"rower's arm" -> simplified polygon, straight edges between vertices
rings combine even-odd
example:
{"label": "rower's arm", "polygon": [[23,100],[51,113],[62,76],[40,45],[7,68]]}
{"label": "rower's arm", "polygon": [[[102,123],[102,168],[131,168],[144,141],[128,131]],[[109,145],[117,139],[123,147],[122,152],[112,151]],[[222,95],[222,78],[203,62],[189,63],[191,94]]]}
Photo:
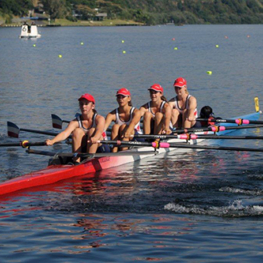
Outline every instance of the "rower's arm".
{"label": "rower's arm", "polygon": [[115,111],[111,111],[113,112],[108,113],[106,117],[104,130],[106,131],[111,123],[111,122],[116,121],[116,116]]}
{"label": "rower's arm", "polygon": [[50,146],[56,143],[64,140],[67,139],[76,128],[78,125],[77,121],[75,120],[74,120],[70,122],[66,129],[57,135],[52,139],[51,140],[49,139],[46,140],[46,144],[49,146]]}
{"label": "rower's arm", "polygon": [[141,115],[141,111],[137,109],[135,109],[133,113],[133,117],[130,124],[129,125],[129,129],[131,126],[131,129],[135,129],[134,128],[139,121],[140,123]]}
{"label": "rower's arm", "polygon": [[195,121],[196,119],[194,114],[195,110],[197,107],[197,102],[196,98],[192,96],[192,97],[189,98],[189,107],[188,109],[186,118],[184,124],[184,128],[190,128],[194,125],[196,121]]}
{"label": "rower's arm", "polygon": [[94,143],[98,141],[101,137],[104,130],[105,124],[105,118],[103,116],[99,115],[97,115],[95,122],[96,120],[96,126],[95,133],[92,137],[91,139],[90,137],[91,142]]}
{"label": "rower's arm", "polygon": [[124,135],[123,136],[123,137],[127,138],[131,138],[129,137],[134,134],[134,129],[137,123],[140,122],[141,116],[141,111],[137,109],[135,109],[133,113],[133,116],[131,121]]}
{"label": "rower's arm", "polygon": [[147,111],[146,104],[142,106],[141,106],[139,110],[140,112],[140,117],[144,116],[145,112]]}

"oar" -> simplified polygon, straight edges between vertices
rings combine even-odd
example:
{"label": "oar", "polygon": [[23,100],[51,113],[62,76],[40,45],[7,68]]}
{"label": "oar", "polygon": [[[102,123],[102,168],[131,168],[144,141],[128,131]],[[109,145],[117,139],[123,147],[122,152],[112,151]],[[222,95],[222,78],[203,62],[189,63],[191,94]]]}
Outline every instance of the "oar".
{"label": "oar", "polygon": [[192,145],[184,143],[177,143],[157,142],[159,141],[151,142],[146,142],[126,141],[120,141],[116,140],[118,141],[100,141],[101,143],[110,144],[114,144],[118,146],[139,146],[137,147],[143,146],[147,146],[155,148],[171,148],[169,147],[178,148],[197,149],[204,149],[219,150],[238,151],[248,151],[259,152],[263,152],[263,148],[256,149],[256,148],[236,147],[215,146],[201,145]]}
{"label": "oar", "polygon": [[257,148],[259,149],[254,148],[238,147],[217,146],[199,145],[185,145],[174,143],[160,143],[160,148],[167,148],[171,147],[180,148],[197,149],[206,149],[217,150],[234,151],[244,151],[259,152],[263,152],[263,148]]}
{"label": "oar", "polygon": [[247,125],[243,126],[212,126],[200,128],[193,128],[177,129],[173,132],[176,133],[181,133],[198,132],[202,132],[207,131],[218,132],[228,130],[246,129],[255,128],[259,128],[263,127],[263,125]]}
{"label": "oar", "polygon": [[20,146],[24,148],[26,148],[32,146],[46,146],[46,142],[30,142],[26,140],[22,141],[21,141],[17,143],[6,143],[0,144],[0,147],[7,147]]}
{"label": "oar", "polygon": [[246,124],[244,125],[253,124],[263,124],[263,121],[251,120],[244,119],[240,118],[236,119],[215,119],[211,118],[213,119],[207,118],[209,119],[205,118],[197,118],[197,121],[211,122],[222,123],[236,123],[237,125],[241,125]]}
{"label": "oar", "polygon": [[115,153],[110,152],[108,153],[96,153],[92,154],[88,153],[57,153],[46,151],[42,151],[30,149],[29,149],[25,151],[31,154],[34,154],[50,156],[68,157],[75,158],[73,157],[90,158],[104,157],[117,156],[124,156],[143,155],[147,155],[156,154],[156,151],[122,151]]}
{"label": "oar", "polygon": [[142,134],[132,135],[131,137],[137,138],[156,139],[178,139],[187,140],[206,139],[229,139],[233,140],[246,139],[255,139],[262,140],[263,138],[263,136],[228,136],[220,135],[220,136],[215,134],[207,135],[188,134],[190,133],[186,134],[174,135],[173,134],[165,135],[148,135]]}
{"label": "oar", "polygon": [[20,128],[15,124],[9,121],[7,123],[7,133],[9,137],[13,137],[18,138],[19,136],[20,131],[23,131],[33,133],[41,134],[46,135],[55,136],[59,133],[50,132],[46,131],[34,130],[30,129]]}

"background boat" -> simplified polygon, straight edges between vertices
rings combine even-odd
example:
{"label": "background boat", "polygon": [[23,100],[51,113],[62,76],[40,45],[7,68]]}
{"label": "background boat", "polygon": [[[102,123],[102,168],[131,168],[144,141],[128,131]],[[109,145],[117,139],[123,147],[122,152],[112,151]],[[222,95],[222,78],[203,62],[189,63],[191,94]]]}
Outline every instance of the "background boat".
{"label": "background boat", "polygon": [[30,25],[26,23],[23,24],[21,28],[21,33],[19,37],[22,38],[40,38],[41,36],[38,32],[38,30],[37,25],[33,22],[32,21],[31,25]]}

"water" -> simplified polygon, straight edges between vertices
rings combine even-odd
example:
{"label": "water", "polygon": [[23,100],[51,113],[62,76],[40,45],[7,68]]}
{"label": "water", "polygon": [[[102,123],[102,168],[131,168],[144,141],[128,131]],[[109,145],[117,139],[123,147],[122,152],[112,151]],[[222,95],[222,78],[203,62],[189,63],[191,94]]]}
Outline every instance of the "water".
{"label": "water", "polygon": [[[99,262],[142,262],[146,261],[213,262],[248,262],[262,260],[263,170],[261,153],[245,152],[191,151],[181,154],[171,154],[99,172],[90,177],[74,178],[50,185],[0,197],[0,248],[1,262]],[[246,114],[254,111],[253,99],[256,95],[262,100],[262,57],[263,25],[199,25],[195,26],[113,27],[89,28],[40,28],[41,38],[36,40],[19,40],[20,28],[0,28],[1,65],[0,78],[0,143],[18,141],[6,136],[6,121],[13,121],[22,128],[52,130],[50,114],[54,113],[65,119],[71,119],[78,110],[77,98],[83,93],[89,92],[95,96],[97,109],[103,116],[116,107],[115,93],[121,86],[130,89],[134,106],[138,107],[149,100],[148,87],[156,82],[164,86],[166,98],[174,97],[173,80],[181,76],[187,79],[190,93],[198,99],[198,109],[205,105],[212,106],[216,115],[225,118]],[[0,182],[46,167],[48,157],[28,155],[20,147],[1,148]],[[262,141],[218,141],[222,145],[253,147],[262,147]],[[44,140],[44,136],[22,132],[19,139]],[[262,129],[240,131],[235,134],[262,135]],[[70,151],[67,145],[56,146],[56,150]],[[212,75],[207,75],[206,71],[212,71]]]}

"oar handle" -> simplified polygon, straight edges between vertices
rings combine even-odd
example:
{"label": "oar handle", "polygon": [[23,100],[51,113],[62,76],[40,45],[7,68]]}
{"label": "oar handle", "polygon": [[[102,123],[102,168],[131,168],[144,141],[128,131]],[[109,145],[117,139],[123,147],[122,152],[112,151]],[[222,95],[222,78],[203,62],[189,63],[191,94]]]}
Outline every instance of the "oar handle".
{"label": "oar handle", "polygon": [[21,141],[17,143],[8,143],[0,144],[0,147],[9,147],[20,146],[24,148],[27,148],[31,146],[46,146],[46,142],[45,141],[43,142],[44,141],[40,142],[32,142],[32,143],[27,140],[23,140],[25,141]]}
{"label": "oar handle", "polygon": [[209,122],[224,123],[234,123],[238,125],[242,125],[255,124],[263,124],[263,121],[253,120],[249,120],[240,118],[234,119],[225,119],[209,118],[197,118],[197,121]]}

